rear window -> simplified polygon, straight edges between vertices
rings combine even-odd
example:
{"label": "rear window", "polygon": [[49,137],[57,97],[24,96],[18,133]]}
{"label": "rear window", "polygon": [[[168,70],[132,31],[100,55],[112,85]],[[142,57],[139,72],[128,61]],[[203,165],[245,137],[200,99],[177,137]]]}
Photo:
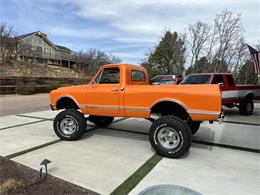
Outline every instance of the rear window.
{"label": "rear window", "polygon": [[145,81],[146,80],[145,75],[146,74],[142,71],[136,70],[132,70],[131,73],[131,80],[134,81]]}
{"label": "rear window", "polygon": [[211,75],[190,75],[186,77],[185,77],[183,81],[182,80],[181,84],[209,84],[211,77]]}
{"label": "rear window", "polygon": [[235,86],[235,85],[232,75],[226,75],[227,81],[229,86]]}

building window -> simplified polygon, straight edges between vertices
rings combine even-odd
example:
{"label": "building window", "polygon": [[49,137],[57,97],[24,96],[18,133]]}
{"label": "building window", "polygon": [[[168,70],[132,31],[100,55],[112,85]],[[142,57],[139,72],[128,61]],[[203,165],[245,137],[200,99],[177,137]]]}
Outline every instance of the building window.
{"label": "building window", "polygon": [[39,36],[38,39],[38,45],[42,45],[42,40]]}
{"label": "building window", "polygon": [[40,53],[42,53],[42,47],[36,47],[36,51]]}

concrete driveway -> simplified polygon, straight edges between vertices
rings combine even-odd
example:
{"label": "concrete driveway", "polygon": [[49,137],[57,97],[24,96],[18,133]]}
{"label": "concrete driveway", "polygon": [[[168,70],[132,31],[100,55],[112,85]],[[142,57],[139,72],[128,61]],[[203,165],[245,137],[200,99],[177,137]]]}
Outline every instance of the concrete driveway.
{"label": "concrete driveway", "polygon": [[89,123],[88,130],[81,140],[71,142],[61,141],[54,133],[52,126],[52,120],[58,112],[48,111],[36,112],[0,117],[0,154],[39,171],[41,161],[46,158],[52,161],[49,167],[49,173],[55,176],[102,194],[122,194],[126,192],[132,194],[137,194],[144,189],[153,185],[164,184],[172,184],[184,186],[205,194],[257,194],[260,190],[260,120],[260,107],[258,103],[254,115],[247,117],[241,117],[235,109],[228,109],[224,124],[210,124],[204,122],[198,132],[193,138],[193,143],[189,153],[181,159],[169,159],[156,156],[147,137],[151,123],[147,120],[131,118],[130,119],[118,118],[109,127],[96,129],[93,124]]}

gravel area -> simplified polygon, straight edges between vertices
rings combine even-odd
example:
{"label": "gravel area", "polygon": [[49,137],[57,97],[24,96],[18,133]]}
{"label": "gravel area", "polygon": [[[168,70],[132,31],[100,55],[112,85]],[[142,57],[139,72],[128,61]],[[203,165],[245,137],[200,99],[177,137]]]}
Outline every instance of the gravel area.
{"label": "gravel area", "polygon": [[12,115],[25,113],[38,111],[49,110],[50,101],[49,94],[47,93],[40,93],[42,94],[26,95],[0,95],[0,116]]}
{"label": "gravel area", "polygon": [[[76,185],[70,183],[50,175],[39,177],[39,172],[23,165],[12,161],[7,159],[0,156],[0,185],[8,179],[14,179],[20,183],[18,188],[14,191],[8,193],[4,193],[0,192],[0,194],[24,194],[28,195],[45,194],[75,194],[96,195],[97,193],[91,191]],[[40,169],[40,164],[39,167]]]}

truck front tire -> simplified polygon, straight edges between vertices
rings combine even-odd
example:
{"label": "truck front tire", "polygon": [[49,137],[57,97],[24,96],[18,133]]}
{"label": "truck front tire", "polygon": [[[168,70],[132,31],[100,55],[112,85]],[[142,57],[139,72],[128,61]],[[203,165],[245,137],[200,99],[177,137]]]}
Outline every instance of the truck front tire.
{"label": "truck front tire", "polygon": [[186,153],[187,153],[191,145],[192,140],[191,137],[191,131],[189,127],[186,123],[186,122],[179,118],[175,116],[163,116],[158,119],[154,121],[150,129],[149,139],[152,146],[157,153],[163,156],[170,158],[178,158],[182,156]]}
{"label": "truck front tire", "polygon": [[241,115],[243,115],[248,116],[253,114],[254,108],[254,104],[252,99],[250,98],[245,98],[239,105],[239,111]]}
{"label": "truck front tire", "polygon": [[68,109],[61,112],[55,117],[53,125],[54,129],[55,132],[58,137],[63,140],[70,141],[77,140],[82,136],[86,129],[86,121],[84,115],[80,112],[74,109]]}
{"label": "truck front tire", "polygon": [[89,121],[94,123],[97,127],[105,127],[109,125],[113,122],[114,118],[114,117],[99,116],[95,116],[91,115],[90,117],[89,115]]}

